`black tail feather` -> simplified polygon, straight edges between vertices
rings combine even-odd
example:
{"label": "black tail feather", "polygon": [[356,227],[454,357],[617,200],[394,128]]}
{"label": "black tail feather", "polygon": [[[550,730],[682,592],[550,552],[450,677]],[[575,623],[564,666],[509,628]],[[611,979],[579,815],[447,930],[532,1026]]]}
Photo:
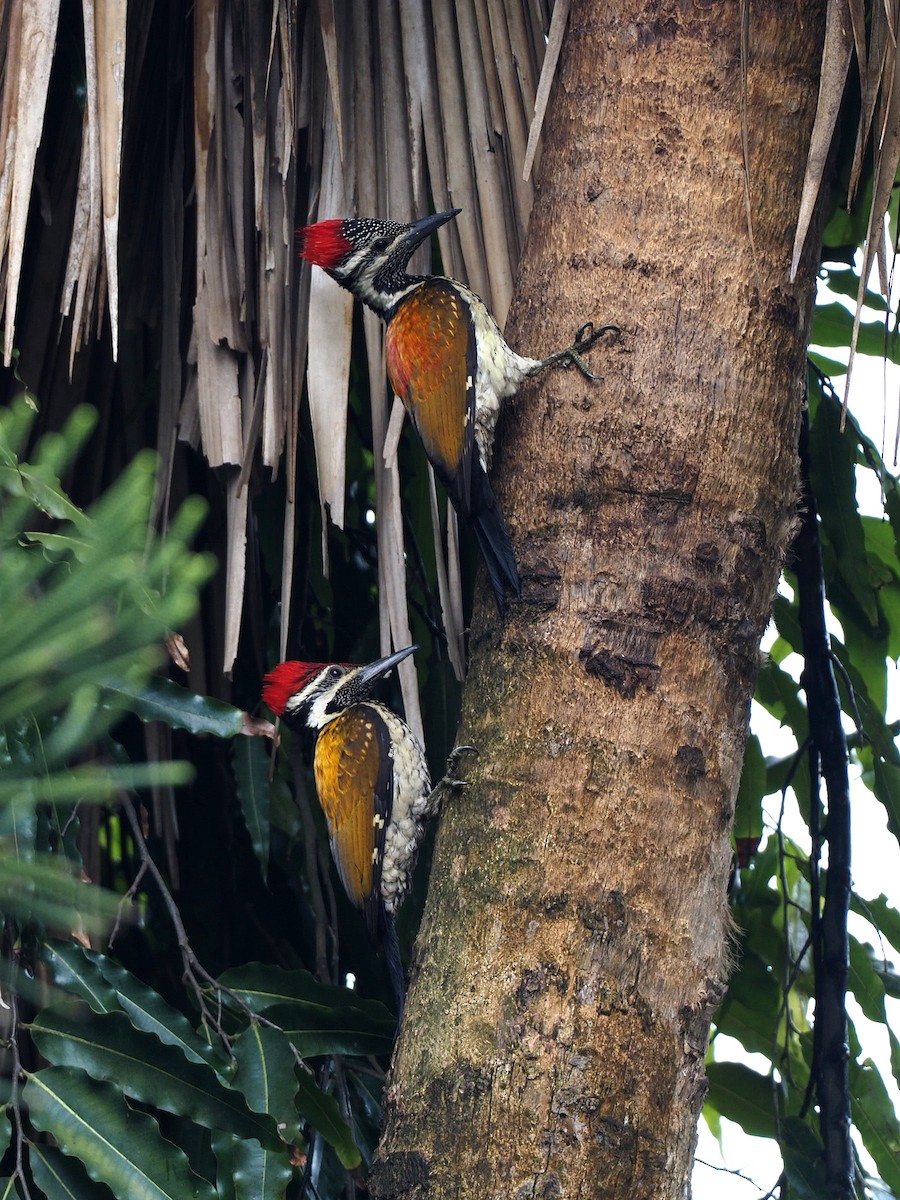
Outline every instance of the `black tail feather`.
{"label": "black tail feather", "polygon": [[521,594],[521,586],[516,563],[507,529],[498,511],[494,508],[478,514],[472,518],[473,528],[486,566],[500,616],[505,616],[507,592],[518,598]]}
{"label": "black tail feather", "polygon": [[506,614],[506,596],[509,592],[517,598],[521,597],[521,583],[508,528],[499,510],[489,481],[479,462],[474,462],[472,471],[470,519],[486,566],[501,618]]}
{"label": "black tail feather", "polygon": [[405,1005],[406,991],[405,973],[403,968],[398,937],[395,922],[393,915],[383,910],[382,917],[383,942],[390,980],[394,992],[397,1008],[397,1019],[398,1027],[402,1020]]}

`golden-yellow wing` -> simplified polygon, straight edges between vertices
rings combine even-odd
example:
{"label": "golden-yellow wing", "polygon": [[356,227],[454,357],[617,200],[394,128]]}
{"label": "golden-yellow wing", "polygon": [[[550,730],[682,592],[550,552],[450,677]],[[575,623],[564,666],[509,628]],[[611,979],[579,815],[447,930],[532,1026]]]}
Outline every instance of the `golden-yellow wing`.
{"label": "golden-yellow wing", "polygon": [[365,911],[372,932],[377,933],[377,916],[380,905],[381,862],[383,856],[385,827],[390,818],[393,796],[393,768],[388,730],[376,707],[366,704],[358,704],[346,710],[322,729],[317,738],[314,760],[314,771],[318,797],[328,825],[330,846],[345,890],[353,905]]}
{"label": "golden-yellow wing", "polygon": [[426,281],[403,301],[388,324],[386,346],[388,374],[393,388],[412,417],[428,457],[448,491],[458,511],[469,514],[471,461],[474,433],[476,349],[475,333],[468,310],[451,281],[434,277]]}

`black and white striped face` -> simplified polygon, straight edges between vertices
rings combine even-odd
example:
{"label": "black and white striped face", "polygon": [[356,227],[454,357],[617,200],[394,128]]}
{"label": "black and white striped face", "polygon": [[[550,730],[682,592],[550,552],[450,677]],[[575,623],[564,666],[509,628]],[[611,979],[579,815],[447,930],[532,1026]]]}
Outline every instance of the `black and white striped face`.
{"label": "black and white striped face", "polygon": [[342,261],[330,270],[329,274],[367,305],[378,310],[396,304],[415,282],[407,273],[407,265],[417,247],[409,242],[409,227],[394,221],[343,221],[342,233],[352,247]]}
{"label": "black and white striped face", "polygon": [[418,647],[410,646],[365,666],[333,663],[327,664],[292,661],[282,663],[265,676],[262,698],[276,714],[295,726],[305,726],[313,730],[320,730],[343,711],[367,698],[375,682]]}
{"label": "black and white striped face", "polygon": [[[325,713],[349,675],[360,670],[347,664],[326,664],[289,661],[280,664],[265,677],[262,694],[264,700],[275,713],[293,725],[307,726],[319,730],[330,718]],[[332,715],[340,711],[337,707]]]}
{"label": "black and white striped face", "polygon": [[409,260],[424,238],[414,237],[415,226],[372,220],[351,220],[344,223],[345,227],[350,226],[347,236],[354,248],[345,262],[331,272],[334,278],[367,305],[380,313],[391,309],[420,282],[421,277],[410,275],[407,271]]}
{"label": "black and white striped face", "polygon": [[374,310],[382,314],[390,310],[421,281],[422,276],[410,276],[406,270],[410,257],[435,229],[456,215],[457,210],[424,218],[412,225],[370,218],[323,221],[300,230],[301,256],[326,270],[334,279]]}

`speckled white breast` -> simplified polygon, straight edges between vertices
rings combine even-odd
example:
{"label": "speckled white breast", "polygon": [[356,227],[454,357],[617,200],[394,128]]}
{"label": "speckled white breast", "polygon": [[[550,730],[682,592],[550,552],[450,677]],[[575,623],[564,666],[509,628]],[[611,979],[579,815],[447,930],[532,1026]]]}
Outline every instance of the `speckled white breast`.
{"label": "speckled white breast", "polygon": [[396,913],[408,890],[419,845],[424,834],[425,822],[437,806],[431,799],[431,783],[424,752],[418,740],[406,724],[393,711],[378,705],[379,712],[388,727],[392,746],[394,787],[391,817],[385,835],[384,856],[382,862],[381,893],[387,912]]}
{"label": "speckled white breast", "polygon": [[507,344],[496,322],[479,296],[463,285],[456,282],[457,289],[470,305],[475,332],[478,368],[475,383],[476,398],[475,409],[475,437],[482,465],[486,472],[490,467],[495,429],[502,399],[515,393],[524,378],[540,363],[536,360],[518,355]]}

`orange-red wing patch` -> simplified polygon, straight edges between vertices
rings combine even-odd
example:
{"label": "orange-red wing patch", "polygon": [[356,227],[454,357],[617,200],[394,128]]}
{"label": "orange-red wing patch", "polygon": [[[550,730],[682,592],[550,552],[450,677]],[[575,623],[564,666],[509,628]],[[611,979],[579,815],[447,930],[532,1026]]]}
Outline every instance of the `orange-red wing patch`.
{"label": "orange-red wing patch", "polygon": [[428,457],[445,483],[454,480],[464,509],[468,508],[470,462],[474,431],[474,412],[475,336],[468,310],[451,281],[436,278],[427,280],[400,305],[387,330],[387,367],[391,384],[413,418]]}
{"label": "orange-red wing patch", "polygon": [[314,770],[318,797],[327,821],[331,849],[344,887],[352,903],[361,909],[380,885],[380,868],[383,851],[385,822],[389,818],[392,795],[392,766],[384,744],[387,732],[376,710],[367,705],[359,705],[347,710],[323,728],[317,739],[314,761]]}

